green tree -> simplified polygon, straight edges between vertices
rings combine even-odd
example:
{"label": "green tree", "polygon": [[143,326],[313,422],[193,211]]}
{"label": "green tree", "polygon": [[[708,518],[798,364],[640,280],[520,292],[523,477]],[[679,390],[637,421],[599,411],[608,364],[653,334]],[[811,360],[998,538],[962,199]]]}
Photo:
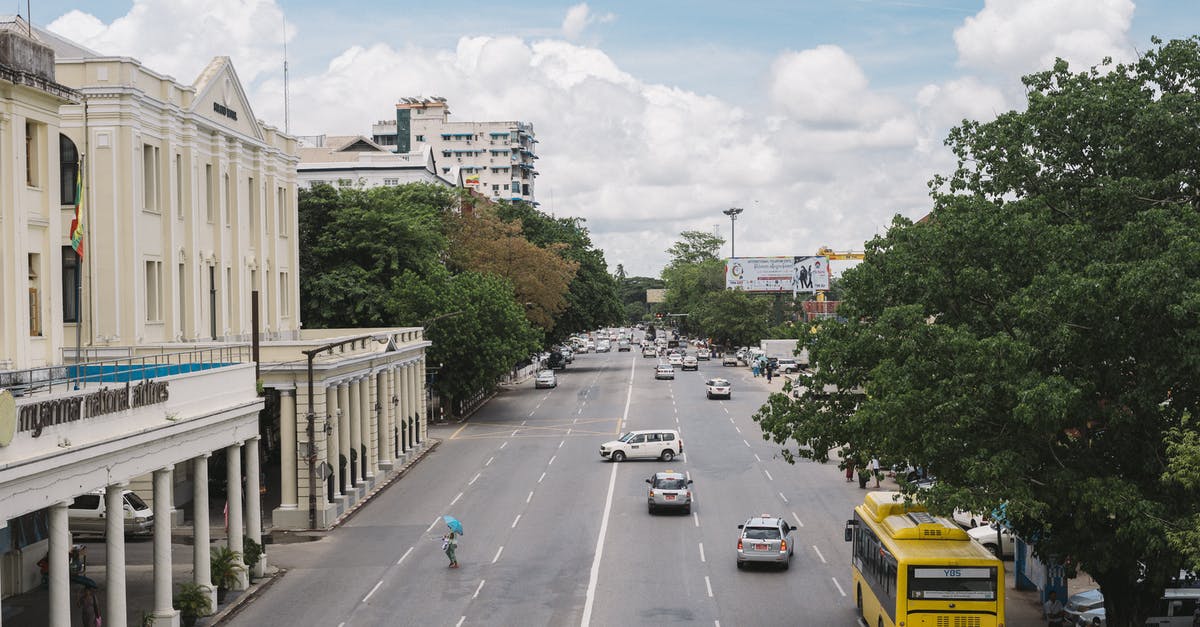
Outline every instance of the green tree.
{"label": "green tree", "polygon": [[844,298],[839,312],[848,322],[823,321],[810,349],[819,368],[809,389],[838,386],[829,397],[773,395],[755,417],[775,442],[795,441],[797,455],[824,460],[832,448],[927,467],[939,482],[921,497],[936,511],[987,511],[1004,502],[1010,523],[1042,556],[1068,558],[1099,582],[1106,600],[1108,625],[1142,625],[1167,582],[1185,563],[1179,542],[1195,542],[1200,485],[1195,479],[1195,423],[1200,375],[1200,217],[1195,146],[1200,145],[1200,40],[1194,38],[1157,45],[1133,63],[1072,74],[1065,62],[1025,78],[1028,106],[987,123],[965,121],[946,140],[959,159],[956,171],[933,181],[933,213],[919,224],[897,217],[886,234],[869,243],[866,261],[843,275]]}
{"label": "green tree", "polygon": [[660,279],[649,277],[629,277],[621,278],[618,272],[617,281],[618,297],[624,305],[626,315],[625,320],[629,323],[635,323],[646,319],[650,312],[650,306],[647,300],[647,289],[662,289],[666,284]]}
{"label": "green tree", "polygon": [[769,296],[756,295],[736,290],[722,290],[714,293],[700,305],[698,312],[699,325],[707,336],[712,338],[719,344],[726,347],[751,346],[767,335],[767,327],[771,313],[771,300]]}
{"label": "green tree", "polygon": [[680,238],[666,251],[672,257],[662,272],[667,291],[664,305],[666,311],[675,314],[687,314],[678,323],[684,331],[695,333],[706,333],[700,322],[702,308],[709,298],[725,289],[724,262],[716,255],[724,241],[717,236],[699,231],[680,232]]}

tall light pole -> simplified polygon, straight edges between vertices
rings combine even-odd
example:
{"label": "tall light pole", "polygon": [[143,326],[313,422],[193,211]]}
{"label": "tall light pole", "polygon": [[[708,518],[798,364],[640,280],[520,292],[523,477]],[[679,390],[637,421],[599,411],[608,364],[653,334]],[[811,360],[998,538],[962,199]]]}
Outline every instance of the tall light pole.
{"label": "tall light pole", "polygon": [[736,247],[735,224],[738,215],[744,211],[744,208],[733,207],[723,211],[724,214],[730,217],[731,223],[731,258],[736,256]]}

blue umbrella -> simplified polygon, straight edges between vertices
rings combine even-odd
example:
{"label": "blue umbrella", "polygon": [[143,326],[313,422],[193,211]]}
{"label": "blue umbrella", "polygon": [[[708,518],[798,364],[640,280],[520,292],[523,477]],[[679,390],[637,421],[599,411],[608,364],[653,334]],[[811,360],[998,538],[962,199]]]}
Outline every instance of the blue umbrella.
{"label": "blue umbrella", "polygon": [[460,521],[454,517],[449,515],[444,515],[443,518],[450,530],[460,535],[464,535],[463,527]]}

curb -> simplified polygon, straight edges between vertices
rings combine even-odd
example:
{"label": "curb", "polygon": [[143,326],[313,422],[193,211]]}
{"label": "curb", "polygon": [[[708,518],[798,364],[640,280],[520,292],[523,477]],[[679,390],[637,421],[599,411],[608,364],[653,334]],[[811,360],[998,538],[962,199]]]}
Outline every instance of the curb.
{"label": "curb", "polygon": [[204,617],[204,625],[218,625],[235,616],[247,605],[258,596],[271,587],[289,571],[285,569],[276,569],[272,574],[260,583],[252,585],[246,592],[240,595],[218,613],[208,617]]}
{"label": "curb", "polygon": [[315,531],[329,532],[351,519],[363,506],[371,502],[376,495],[404,476],[411,468],[422,460],[440,445],[441,441],[435,438],[427,438],[428,446],[422,449],[419,455],[408,461],[386,481],[377,485],[348,510],[332,522],[328,528]]}

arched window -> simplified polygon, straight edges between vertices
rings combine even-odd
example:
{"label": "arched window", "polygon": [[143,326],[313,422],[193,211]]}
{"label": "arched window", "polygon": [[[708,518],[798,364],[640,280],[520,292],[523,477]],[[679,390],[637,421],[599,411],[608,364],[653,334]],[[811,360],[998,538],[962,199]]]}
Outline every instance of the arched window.
{"label": "arched window", "polygon": [[77,180],[79,169],[79,154],[73,141],[64,135],[60,134],[60,204],[66,206],[73,206],[77,204]]}

